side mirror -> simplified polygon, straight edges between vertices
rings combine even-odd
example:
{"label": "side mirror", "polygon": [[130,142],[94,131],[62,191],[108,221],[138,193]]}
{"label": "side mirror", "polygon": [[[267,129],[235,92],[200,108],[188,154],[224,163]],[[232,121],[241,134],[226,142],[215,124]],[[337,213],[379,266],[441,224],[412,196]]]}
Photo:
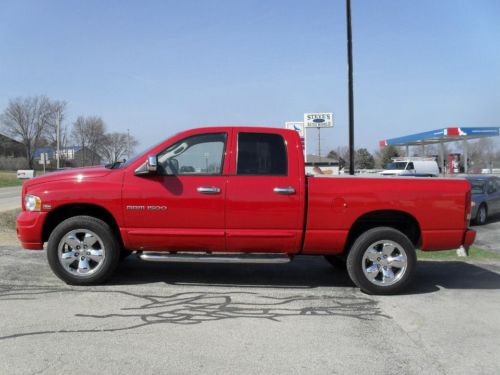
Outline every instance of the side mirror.
{"label": "side mirror", "polygon": [[155,155],[149,155],[148,158],[147,165],[146,163],[147,171],[151,174],[156,174],[158,165],[157,156]]}
{"label": "side mirror", "polygon": [[158,165],[157,155],[149,155],[147,161],[138,168],[135,170],[134,174],[137,175],[153,175],[157,173]]}

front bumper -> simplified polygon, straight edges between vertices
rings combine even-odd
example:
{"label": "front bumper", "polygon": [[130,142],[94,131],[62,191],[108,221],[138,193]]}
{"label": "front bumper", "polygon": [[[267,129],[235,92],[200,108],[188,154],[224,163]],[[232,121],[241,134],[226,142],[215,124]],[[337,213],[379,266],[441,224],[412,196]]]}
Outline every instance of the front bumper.
{"label": "front bumper", "polygon": [[47,212],[36,212],[22,211],[17,218],[16,227],[17,235],[24,249],[35,250],[43,250],[43,239],[42,241],[43,228],[47,214]]}

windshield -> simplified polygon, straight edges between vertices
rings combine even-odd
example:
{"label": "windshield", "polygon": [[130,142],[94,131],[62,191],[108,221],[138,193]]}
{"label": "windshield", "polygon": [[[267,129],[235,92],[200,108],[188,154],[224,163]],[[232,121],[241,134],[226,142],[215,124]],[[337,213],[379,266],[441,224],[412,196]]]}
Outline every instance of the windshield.
{"label": "windshield", "polygon": [[156,148],[159,144],[163,143],[165,141],[161,140],[163,141],[159,142],[153,146],[148,147],[144,149],[140,152],[135,155],[129,159],[123,162],[119,162],[119,164],[116,164],[112,165],[112,169],[115,169],[124,167],[129,165],[139,158],[141,156],[145,154],[148,150]]}
{"label": "windshield", "polygon": [[485,189],[486,181],[476,180],[470,180],[472,194],[483,194]]}
{"label": "windshield", "polygon": [[405,170],[407,165],[407,162],[390,162],[392,163],[388,163],[385,167],[386,170]]}

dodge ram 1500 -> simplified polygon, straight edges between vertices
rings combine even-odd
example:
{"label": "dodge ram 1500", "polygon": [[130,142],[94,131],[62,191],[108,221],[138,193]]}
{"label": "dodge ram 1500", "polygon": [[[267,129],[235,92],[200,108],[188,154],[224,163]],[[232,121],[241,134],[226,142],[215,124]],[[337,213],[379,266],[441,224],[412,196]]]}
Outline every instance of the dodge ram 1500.
{"label": "dodge ram 1500", "polygon": [[18,237],[25,249],[43,249],[45,241],[49,265],[58,277],[70,284],[86,285],[100,283],[111,276],[121,259],[134,251],[145,261],[242,262],[287,262],[297,255],[324,255],[332,264],[346,267],[353,282],[366,293],[395,294],[407,285],[415,271],[417,248],[428,251],[471,246],[476,234],[469,227],[471,203],[470,186],[467,181],[436,178],[337,177],[323,178],[306,175],[301,142],[296,132],[284,129],[253,127],[215,127],[189,130],[178,134],[123,164],[72,169],[48,174],[25,182],[22,191],[22,211],[17,220]]}

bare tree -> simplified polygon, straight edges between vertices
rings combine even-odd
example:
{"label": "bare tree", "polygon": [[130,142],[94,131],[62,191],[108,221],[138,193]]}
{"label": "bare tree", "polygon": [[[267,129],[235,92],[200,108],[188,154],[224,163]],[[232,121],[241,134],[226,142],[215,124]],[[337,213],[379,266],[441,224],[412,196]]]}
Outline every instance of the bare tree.
{"label": "bare tree", "polygon": [[471,167],[479,173],[480,169],[492,168],[494,163],[495,157],[495,146],[493,140],[490,138],[482,138],[475,142],[470,142],[469,144],[468,157]]}
{"label": "bare tree", "polygon": [[45,96],[32,97],[11,99],[1,117],[1,122],[6,133],[14,138],[18,138],[25,148],[25,154],[29,168],[33,168],[33,154],[37,147],[39,147],[43,140],[43,136],[53,115],[51,101]]}
{"label": "bare tree", "polygon": [[112,164],[118,161],[123,159],[128,154],[132,152],[132,149],[138,145],[138,141],[134,137],[129,135],[126,133],[113,132],[115,133],[106,134],[104,141],[101,147],[101,153],[104,159],[108,162]]}
{"label": "bare tree", "polygon": [[86,164],[94,165],[100,162],[100,157],[99,153],[102,147],[105,137],[105,125],[102,119],[96,116],[88,116],[90,117],[79,116],[73,125],[72,134],[73,139],[81,148],[81,165],[88,165]]}

